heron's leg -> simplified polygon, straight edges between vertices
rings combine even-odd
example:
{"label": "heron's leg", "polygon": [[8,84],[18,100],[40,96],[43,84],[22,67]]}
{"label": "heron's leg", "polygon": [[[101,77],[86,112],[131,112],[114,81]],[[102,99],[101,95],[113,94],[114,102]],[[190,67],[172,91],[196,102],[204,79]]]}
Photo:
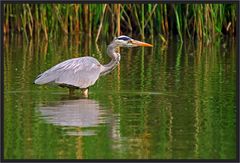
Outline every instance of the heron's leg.
{"label": "heron's leg", "polygon": [[82,93],[84,97],[88,97],[88,88],[84,88],[83,90],[82,88]]}
{"label": "heron's leg", "polygon": [[74,90],[76,89],[72,88],[69,88],[69,94],[70,96],[74,95]]}

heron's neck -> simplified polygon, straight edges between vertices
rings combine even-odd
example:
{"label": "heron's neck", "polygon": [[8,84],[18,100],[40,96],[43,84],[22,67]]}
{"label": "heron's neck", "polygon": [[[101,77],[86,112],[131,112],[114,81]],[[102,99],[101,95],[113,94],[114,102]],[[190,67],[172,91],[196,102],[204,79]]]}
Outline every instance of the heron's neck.
{"label": "heron's neck", "polygon": [[111,56],[111,61],[107,64],[103,65],[103,68],[104,66],[102,73],[101,71],[101,75],[105,75],[109,73],[119,64],[120,60],[120,54],[116,52],[116,50],[117,46],[113,44],[110,44],[107,49],[107,53],[110,58]]}

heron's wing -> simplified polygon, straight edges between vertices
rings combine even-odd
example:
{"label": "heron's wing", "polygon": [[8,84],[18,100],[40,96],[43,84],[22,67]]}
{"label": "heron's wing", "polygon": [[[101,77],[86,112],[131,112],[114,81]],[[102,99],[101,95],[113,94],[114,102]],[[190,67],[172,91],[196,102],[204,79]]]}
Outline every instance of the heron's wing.
{"label": "heron's wing", "polygon": [[71,85],[82,88],[86,88],[94,84],[99,77],[99,75],[101,71],[101,65],[95,58],[91,57],[82,57],[80,58],[76,58],[67,60],[56,65],[50,69],[39,75],[35,81],[36,84],[56,83],[60,84],[64,84]]}

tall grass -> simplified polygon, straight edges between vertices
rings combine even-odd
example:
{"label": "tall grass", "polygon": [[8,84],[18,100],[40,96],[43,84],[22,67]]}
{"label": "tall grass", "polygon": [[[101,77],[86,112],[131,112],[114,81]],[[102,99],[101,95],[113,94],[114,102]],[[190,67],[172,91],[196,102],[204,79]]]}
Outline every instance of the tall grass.
{"label": "tall grass", "polygon": [[171,36],[178,35],[181,41],[184,36],[194,39],[206,41],[210,41],[217,36],[229,35],[236,36],[237,4],[4,4],[4,34],[23,33],[26,39],[30,38],[43,32],[45,38],[56,36],[60,33],[69,34],[86,34],[91,37],[97,37],[96,42],[101,35],[110,35],[114,36],[122,34],[139,34],[143,38],[146,36],[159,36],[165,41]]}

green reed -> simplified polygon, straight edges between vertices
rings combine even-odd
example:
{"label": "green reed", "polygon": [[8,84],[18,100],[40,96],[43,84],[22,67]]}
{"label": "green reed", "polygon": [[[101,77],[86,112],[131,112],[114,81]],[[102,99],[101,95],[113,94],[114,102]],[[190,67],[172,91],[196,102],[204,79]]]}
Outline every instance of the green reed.
{"label": "green reed", "polygon": [[68,34],[86,34],[91,37],[100,37],[103,35],[115,36],[119,34],[139,34],[143,38],[146,36],[159,36],[163,40],[168,40],[168,38],[174,35],[178,35],[180,40],[183,41],[183,36],[208,42],[218,36],[229,35],[236,36],[237,4],[4,4],[4,34],[15,33],[20,33],[24,34],[25,38],[29,39],[34,36],[43,33],[46,39],[57,36],[59,33]]}

